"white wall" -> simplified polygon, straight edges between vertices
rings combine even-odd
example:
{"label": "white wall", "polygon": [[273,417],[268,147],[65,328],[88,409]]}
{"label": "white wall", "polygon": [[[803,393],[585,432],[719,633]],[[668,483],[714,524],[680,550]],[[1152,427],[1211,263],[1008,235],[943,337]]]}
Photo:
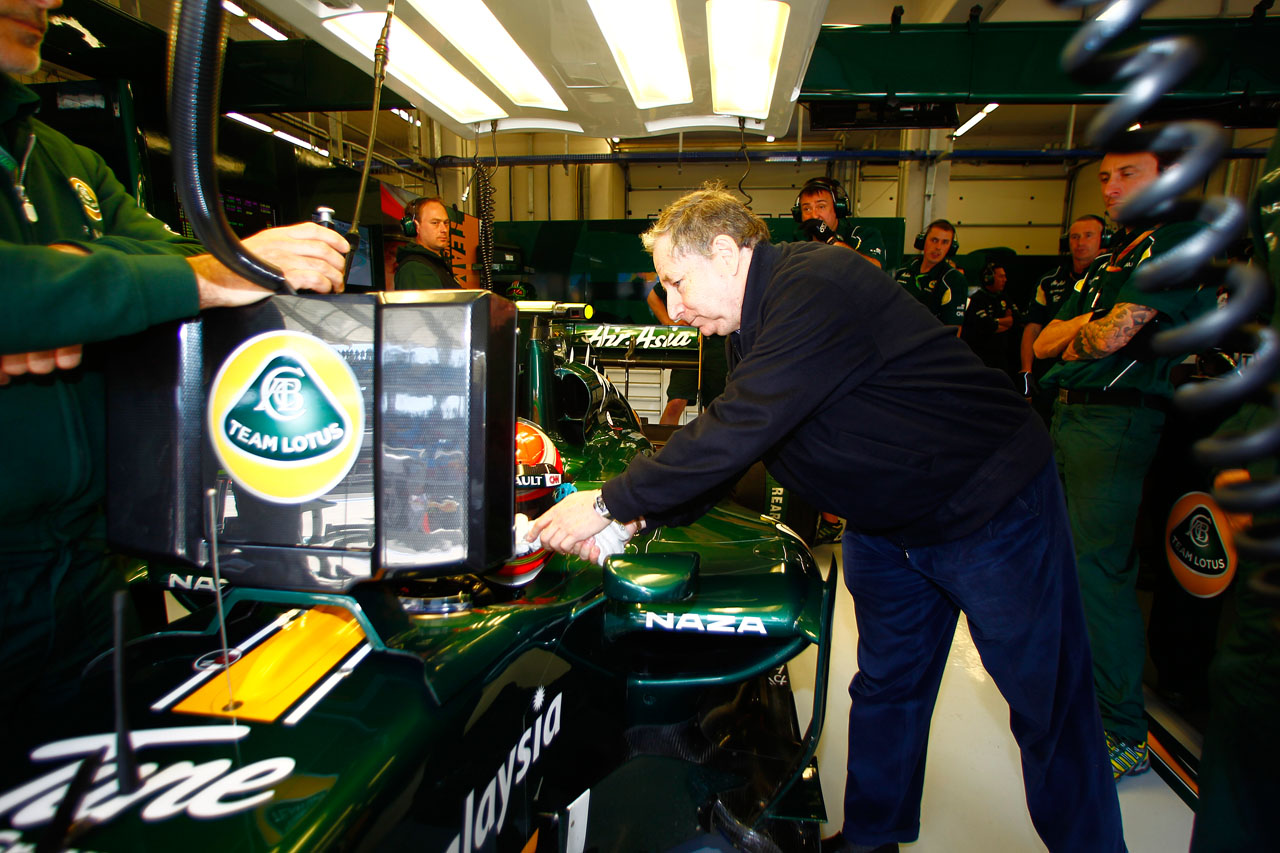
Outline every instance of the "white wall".
{"label": "white wall", "polygon": [[[956,223],[963,251],[1003,245],[1021,254],[1054,255],[1059,237],[1073,218],[1084,213],[1103,214],[1095,162],[1069,168],[1061,164],[971,164],[955,159],[947,172],[935,172],[931,202],[926,205],[924,195],[929,186],[919,165],[834,163],[832,172],[845,182],[856,216],[875,217],[906,215],[909,221],[903,252],[911,253],[916,219],[927,209]],[[500,166],[493,174],[496,220],[515,220],[651,218],[672,201],[708,180],[719,180],[736,193],[740,179],[754,211],[767,216],[788,216],[800,187],[809,178],[826,173],[826,163],[752,163],[748,173],[744,161],[632,164],[625,171],[620,164],[502,166],[502,157],[609,152],[608,141],[557,134],[518,134],[499,134],[495,143]],[[1204,184],[1206,193],[1228,192],[1243,200],[1259,178],[1260,161],[1242,160],[1222,163]],[[471,169],[441,169],[438,176],[443,197],[457,199],[471,176]],[[475,154],[477,142],[464,141],[444,132],[438,147],[439,152],[467,158]],[[1234,144],[1242,146],[1255,141],[1259,131],[1238,131]],[[492,156],[495,142],[486,135],[478,141],[482,155]],[[474,212],[474,197],[466,207]]]}

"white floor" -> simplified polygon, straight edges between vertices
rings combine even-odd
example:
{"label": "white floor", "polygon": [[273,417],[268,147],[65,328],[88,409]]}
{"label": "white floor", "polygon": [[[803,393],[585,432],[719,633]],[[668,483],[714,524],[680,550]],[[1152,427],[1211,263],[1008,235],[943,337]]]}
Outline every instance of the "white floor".
{"label": "white floor", "polygon": [[[1008,707],[983,667],[962,616],[954,641],[932,723],[919,841],[902,848],[911,853],[1014,853],[1045,850],[1031,823],[1024,801],[1018,752],[1008,726]],[[842,582],[838,585],[828,706],[818,758],[829,823],[827,835],[841,826],[849,701],[847,687],[856,669],[856,629],[851,599]],[[1194,814],[1154,771],[1121,781],[1118,787],[1129,853],[1174,853],[1188,849]],[[811,648],[788,665],[803,732],[811,715],[815,650]],[[839,562],[839,547],[823,546],[814,551],[824,569],[834,551]]]}

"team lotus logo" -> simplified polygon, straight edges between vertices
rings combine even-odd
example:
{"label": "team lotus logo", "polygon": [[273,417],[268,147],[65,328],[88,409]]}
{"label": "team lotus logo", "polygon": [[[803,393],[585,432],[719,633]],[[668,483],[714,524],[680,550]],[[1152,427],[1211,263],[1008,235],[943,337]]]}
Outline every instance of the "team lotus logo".
{"label": "team lotus logo", "polygon": [[97,223],[102,222],[103,217],[97,197],[92,188],[79,178],[73,177],[68,180],[81,203],[86,215],[93,221]]}
{"label": "team lotus logo", "polygon": [[1236,552],[1225,515],[1209,494],[1197,491],[1181,496],[1172,509],[1166,527],[1166,554],[1171,570],[1181,586],[1191,595],[1201,598],[1210,598],[1221,594],[1229,585],[1234,576],[1236,567]]}
{"label": "team lotus logo", "polygon": [[276,331],[253,337],[236,349],[221,367],[211,386],[208,410],[209,429],[219,461],[236,484],[264,500],[284,504],[301,503],[327,493],[345,477],[357,457],[363,440],[364,402],[358,382],[344,359],[332,348],[315,337],[292,331]]}

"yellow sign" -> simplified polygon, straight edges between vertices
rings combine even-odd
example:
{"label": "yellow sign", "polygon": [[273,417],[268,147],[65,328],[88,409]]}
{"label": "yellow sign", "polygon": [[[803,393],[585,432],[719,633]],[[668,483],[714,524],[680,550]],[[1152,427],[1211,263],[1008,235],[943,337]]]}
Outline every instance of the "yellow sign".
{"label": "yellow sign", "polygon": [[265,333],[245,341],[223,363],[211,385],[207,413],[209,430],[218,460],[237,485],[265,501],[296,505],[325,494],[343,480],[356,460],[363,441],[364,402],[358,382],[342,355],[320,339],[298,332],[281,330]]}

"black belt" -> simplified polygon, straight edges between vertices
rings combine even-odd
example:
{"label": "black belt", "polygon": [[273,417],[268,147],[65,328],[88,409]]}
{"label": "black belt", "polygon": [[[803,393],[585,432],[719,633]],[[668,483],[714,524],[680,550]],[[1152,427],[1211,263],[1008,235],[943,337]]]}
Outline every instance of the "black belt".
{"label": "black belt", "polygon": [[1090,404],[1144,407],[1165,412],[1169,411],[1169,399],[1147,394],[1131,389],[1109,391],[1099,390],[1076,390],[1060,389],[1058,393],[1059,402],[1067,404]]}

